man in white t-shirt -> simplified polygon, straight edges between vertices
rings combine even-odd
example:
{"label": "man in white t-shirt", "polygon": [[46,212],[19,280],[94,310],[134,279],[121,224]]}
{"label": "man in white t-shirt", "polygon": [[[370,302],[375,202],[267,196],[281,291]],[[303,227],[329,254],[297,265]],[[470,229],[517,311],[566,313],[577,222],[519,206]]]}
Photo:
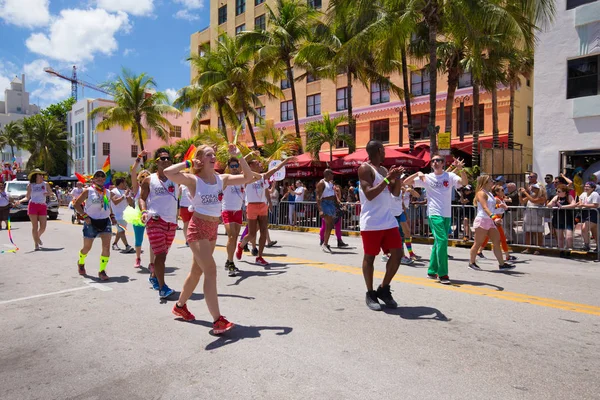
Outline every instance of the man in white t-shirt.
{"label": "man in white t-shirt", "polygon": [[448,273],[448,236],[450,229],[452,212],[451,205],[452,191],[468,184],[468,178],[463,169],[464,163],[458,159],[454,159],[453,165],[456,171],[460,176],[452,172],[444,171],[445,157],[436,154],[432,157],[431,161],[434,172],[427,174],[419,172],[406,179],[404,183],[409,185],[413,183],[415,187],[425,188],[427,193],[427,206],[429,225],[434,237],[434,244],[432,248],[428,273],[428,279],[439,279],[440,283],[450,284]]}
{"label": "man in white t-shirt", "polygon": [[70,193],[73,202],[82,194],[84,190],[82,182],[78,182],[77,181],[76,186]]}
{"label": "man in white t-shirt", "polygon": [[[583,250],[590,251],[590,233],[594,234],[597,232],[598,216],[600,205],[600,195],[595,191],[597,186],[592,180],[584,184],[584,193],[580,194],[578,205],[576,206],[589,209],[582,212],[583,220],[582,235],[584,242],[584,246]],[[595,241],[599,241],[597,237]]]}
{"label": "man in white t-shirt", "polygon": [[129,193],[125,179],[119,178],[115,180],[116,187],[111,190],[110,193],[111,204],[113,212],[117,221],[117,233],[113,244],[112,249],[116,251],[121,249],[117,246],[120,239],[126,247],[123,251],[125,253],[132,253],[136,250],[130,246],[126,238],[125,230],[127,226],[127,222],[124,220],[123,215],[124,211],[128,205],[128,201],[134,202],[132,199],[128,199]]}

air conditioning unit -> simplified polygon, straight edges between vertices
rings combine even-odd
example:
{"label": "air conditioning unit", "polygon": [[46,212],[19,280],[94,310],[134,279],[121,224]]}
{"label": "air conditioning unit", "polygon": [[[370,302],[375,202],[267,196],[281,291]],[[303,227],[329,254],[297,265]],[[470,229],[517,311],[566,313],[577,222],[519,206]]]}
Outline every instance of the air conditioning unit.
{"label": "air conditioning unit", "polygon": [[526,164],[526,171],[534,172],[533,169],[533,165],[531,164]]}

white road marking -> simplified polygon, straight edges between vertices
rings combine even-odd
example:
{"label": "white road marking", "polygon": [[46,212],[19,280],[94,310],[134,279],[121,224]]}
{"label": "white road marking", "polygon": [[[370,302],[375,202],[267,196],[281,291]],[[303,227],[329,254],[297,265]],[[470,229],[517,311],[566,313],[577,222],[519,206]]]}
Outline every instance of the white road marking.
{"label": "white road marking", "polygon": [[102,291],[112,291],[113,289],[112,287],[95,282],[93,280],[89,279],[85,279],[82,281],[91,287],[98,289]]}
{"label": "white road marking", "polygon": [[39,298],[49,296],[61,294],[86,289],[87,289],[93,286],[90,285],[85,285],[87,286],[82,286],[74,288],[62,290],[60,291],[43,294],[14,299],[2,301],[0,301],[0,305],[12,303],[22,301]]}

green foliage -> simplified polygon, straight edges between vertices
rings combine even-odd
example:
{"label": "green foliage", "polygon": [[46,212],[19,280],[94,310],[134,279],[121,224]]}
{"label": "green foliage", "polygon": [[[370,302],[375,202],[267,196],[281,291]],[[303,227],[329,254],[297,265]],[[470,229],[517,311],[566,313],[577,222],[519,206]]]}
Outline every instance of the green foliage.
{"label": "green foliage", "polygon": [[68,156],[68,150],[71,145],[68,139],[68,134],[62,122],[53,117],[39,114],[25,119],[22,122],[25,134],[25,143],[24,147],[31,153],[27,166],[28,169],[36,168],[42,168],[51,175],[56,174],[66,173],[66,165],[64,161]]}
{"label": "green foliage", "polygon": [[345,116],[341,116],[331,119],[329,113],[325,113],[322,120],[309,123],[305,127],[307,138],[306,150],[311,153],[314,159],[318,160],[321,148],[325,143],[329,144],[330,150],[330,161],[333,161],[332,151],[337,141],[344,141],[350,146],[354,145],[352,137],[338,130],[338,126],[343,123],[347,122],[347,118]]}
{"label": "green foliage", "polygon": [[55,104],[51,104],[40,112],[43,116],[50,118],[54,118],[65,125],[63,126],[67,127],[67,114],[72,108],[76,101],[73,97],[71,97]]}
{"label": "green foliage", "polygon": [[11,149],[11,156],[14,157],[15,155],[15,150],[23,147],[25,140],[22,127],[19,123],[15,122],[8,122],[0,132],[0,148],[8,145]]}

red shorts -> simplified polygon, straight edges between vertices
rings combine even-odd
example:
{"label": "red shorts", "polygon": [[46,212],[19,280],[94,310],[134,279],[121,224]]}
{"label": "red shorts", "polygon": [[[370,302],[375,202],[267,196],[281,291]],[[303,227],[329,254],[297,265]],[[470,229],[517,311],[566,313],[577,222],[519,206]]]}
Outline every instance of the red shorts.
{"label": "red shorts", "polygon": [[391,228],[386,230],[372,231],[361,231],[361,235],[363,243],[363,250],[366,255],[377,256],[382,249],[386,255],[390,249],[402,248],[402,239],[398,228]]}
{"label": "red shorts", "polygon": [[188,208],[189,207],[180,207],[180,216],[183,222],[186,223],[190,221],[193,215],[193,212],[190,212]]}
{"label": "red shorts", "polygon": [[218,228],[220,221],[213,221],[202,219],[196,216],[193,216],[187,230],[187,242],[193,242],[201,240],[216,241]]}
{"label": "red shorts", "polygon": [[150,218],[146,225],[146,230],[149,240],[151,248],[155,255],[164,254],[168,253],[176,234],[177,224],[167,222],[161,219],[156,219]]}
{"label": "red shorts", "polygon": [[30,202],[28,204],[28,215],[47,216],[47,205],[45,204],[41,204]]}
{"label": "red shorts", "polygon": [[243,214],[242,210],[234,211],[230,211],[226,210],[222,212],[222,216],[223,224],[231,224],[229,223],[243,224]]}
{"label": "red shorts", "polygon": [[264,216],[264,217],[268,216],[268,204],[266,203],[251,203],[247,205],[247,211],[246,209],[248,221],[249,220],[257,220],[259,216]]}

